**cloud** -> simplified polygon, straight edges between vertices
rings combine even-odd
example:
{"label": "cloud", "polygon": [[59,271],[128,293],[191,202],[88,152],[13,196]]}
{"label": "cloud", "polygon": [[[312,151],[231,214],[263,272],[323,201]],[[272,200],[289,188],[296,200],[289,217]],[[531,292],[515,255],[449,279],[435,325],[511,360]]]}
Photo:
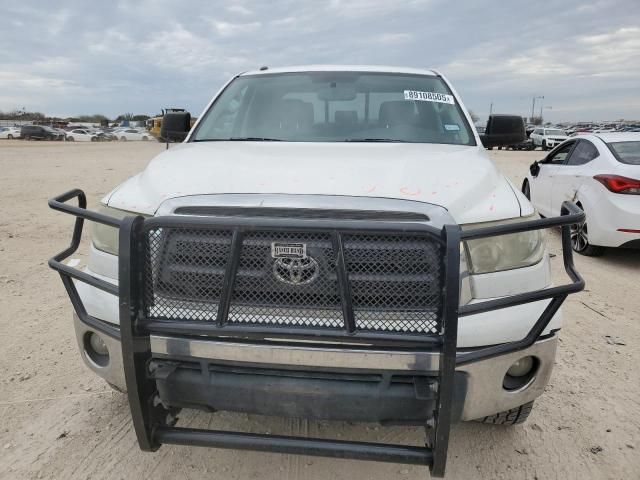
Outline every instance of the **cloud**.
{"label": "cloud", "polygon": [[213,20],[212,24],[216,32],[223,37],[230,37],[242,35],[247,35],[252,33],[261,28],[261,22],[238,23],[234,23],[222,21],[217,21]]}
{"label": "cloud", "polygon": [[88,4],[79,0],[62,0],[53,10],[34,7],[25,2],[8,2],[0,20],[0,111],[20,107],[60,114],[104,113],[111,116],[127,111],[154,113],[167,106],[183,106],[197,113],[233,73],[258,67],[316,63],[377,64],[435,67],[450,78],[468,107],[483,116],[493,101],[495,112],[530,114],[531,96],[545,95],[544,105],[554,107],[544,113],[552,120],[589,120],[639,116],[637,80],[640,76],[640,15],[636,0],[610,0],[586,3],[582,0],[552,0],[545,5],[543,16],[536,2],[513,2],[507,5],[487,0],[465,3],[440,0],[331,0],[324,2],[293,0],[251,1],[221,1],[195,0],[186,8],[178,2],[147,0],[125,0]]}
{"label": "cloud", "polygon": [[238,4],[234,4],[226,7],[226,9],[228,12],[237,14],[245,16],[252,15],[253,11],[245,6]]}
{"label": "cloud", "polygon": [[411,41],[413,37],[413,35],[409,33],[381,33],[383,34],[376,35],[368,39],[367,41],[372,44],[389,45],[398,45],[407,43]]}

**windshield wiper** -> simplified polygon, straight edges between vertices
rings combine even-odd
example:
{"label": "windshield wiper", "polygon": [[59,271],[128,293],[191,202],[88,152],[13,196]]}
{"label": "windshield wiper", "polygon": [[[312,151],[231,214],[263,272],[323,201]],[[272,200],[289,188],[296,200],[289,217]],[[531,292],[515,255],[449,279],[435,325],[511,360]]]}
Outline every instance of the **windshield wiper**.
{"label": "windshield wiper", "polygon": [[282,141],[284,140],[274,138],[258,137],[232,137],[226,140],[231,141]]}
{"label": "windshield wiper", "polygon": [[274,138],[258,137],[232,137],[228,138],[204,139],[195,139],[194,142],[213,142],[234,141],[266,141],[264,142],[271,141],[282,141],[284,140]]}
{"label": "windshield wiper", "polygon": [[396,139],[373,138],[349,138],[351,139],[346,139],[343,141],[348,142],[361,142],[365,143],[369,142],[394,143],[409,143],[402,140]]}

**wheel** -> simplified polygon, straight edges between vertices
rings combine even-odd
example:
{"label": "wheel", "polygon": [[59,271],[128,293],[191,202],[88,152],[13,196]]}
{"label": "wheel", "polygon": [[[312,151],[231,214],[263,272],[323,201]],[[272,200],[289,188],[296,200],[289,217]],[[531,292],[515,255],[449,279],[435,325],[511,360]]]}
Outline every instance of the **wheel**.
{"label": "wheel", "polygon": [[91,140],[91,142],[95,142],[99,140],[98,139],[97,137],[92,137]]}
{"label": "wheel", "polygon": [[476,420],[485,424],[490,424],[510,426],[524,423],[527,419],[533,407],[534,401],[532,401],[518,407]]}
{"label": "wheel", "polygon": [[487,147],[488,150],[493,150],[493,147]]}
{"label": "wheel", "polygon": [[546,141],[547,140],[543,140],[542,145],[542,150],[546,150],[545,151],[549,149],[547,146]]}
{"label": "wheel", "polygon": [[126,137],[122,136],[121,138],[120,136],[120,141],[126,141],[127,140]]}
{"label": "wheel", "polygon": [[529,201],[531,201],[531,194],[529,182],[526,178],[523,182],[522,188],[522,192]]}
{"label": "wheel", "polygon": [[148,141],[148,137],[144,136],[142,137],[142,141]]}
{"label": "wheel", "polygon": [[[577,253],[587,256],[601,256],[604,252],[604,247],[590,244],[588,238],[588,229],[586,220],[582,224],[576,225],[572,225],[570,228],[570,232],[572,249]],[[582,209],[581,205],[578,206]]]}
{"label": "wheel", "polygon": [[71,141],[71,142],[75,141],[74,137],[70,136],[68,136],[67,139],[67,141]]}
{"label": "wheel", "polygon": [[14,138],[12,134],[8,134],[7,138],[11,140],[12,139]]}

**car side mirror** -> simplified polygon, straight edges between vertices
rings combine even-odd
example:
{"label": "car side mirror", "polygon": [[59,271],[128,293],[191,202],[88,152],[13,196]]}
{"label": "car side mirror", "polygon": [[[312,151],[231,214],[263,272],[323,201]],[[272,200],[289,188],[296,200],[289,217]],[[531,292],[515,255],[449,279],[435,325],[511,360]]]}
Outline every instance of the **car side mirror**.
{"label": "car side mirror", "polygon": [[538,161],[535,161],[530,167],[530,172],[533,178],[538,176],[540,169],[540,165]]}
{"label": "car side mirror", "polygon": [[493,147],[515,145],[523,142],[526,138],[525,127],[523,118],[518,115],[510,115],[497,114],[490,115],[486,126],[485,133],[480,136],[482,143],[484,147]]}
{"label": "car side mirror", "polygon": [[191,128],[191,116],[189,112],[171,112],[163,114],[160,132],[161,140],[169,142],[183,142]]}

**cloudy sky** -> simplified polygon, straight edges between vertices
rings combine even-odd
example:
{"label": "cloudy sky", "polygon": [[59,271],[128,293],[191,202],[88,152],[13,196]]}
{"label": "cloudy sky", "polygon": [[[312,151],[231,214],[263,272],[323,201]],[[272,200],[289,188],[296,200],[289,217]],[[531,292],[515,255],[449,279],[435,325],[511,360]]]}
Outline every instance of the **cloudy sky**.
{"label": "cloudy sky", "polygon": [[468,107],[485,118],[493,101],[493,112],[530,115],[532,95],[544,96],[544,117],[550,121],[640,119],[640,0],[478,1],[457,2],[434,0],[341,0],[198,1],[190,2],[157,0],[36,2],[0,0],[0,111],[22,108],[60,116],[99,113],[111,116],[126,112],[155,114],[165,106],[183,106],[198,114],[229,75],[264,65],[279,66],[315,63],[377,64],[437,68],[451,80]]}

